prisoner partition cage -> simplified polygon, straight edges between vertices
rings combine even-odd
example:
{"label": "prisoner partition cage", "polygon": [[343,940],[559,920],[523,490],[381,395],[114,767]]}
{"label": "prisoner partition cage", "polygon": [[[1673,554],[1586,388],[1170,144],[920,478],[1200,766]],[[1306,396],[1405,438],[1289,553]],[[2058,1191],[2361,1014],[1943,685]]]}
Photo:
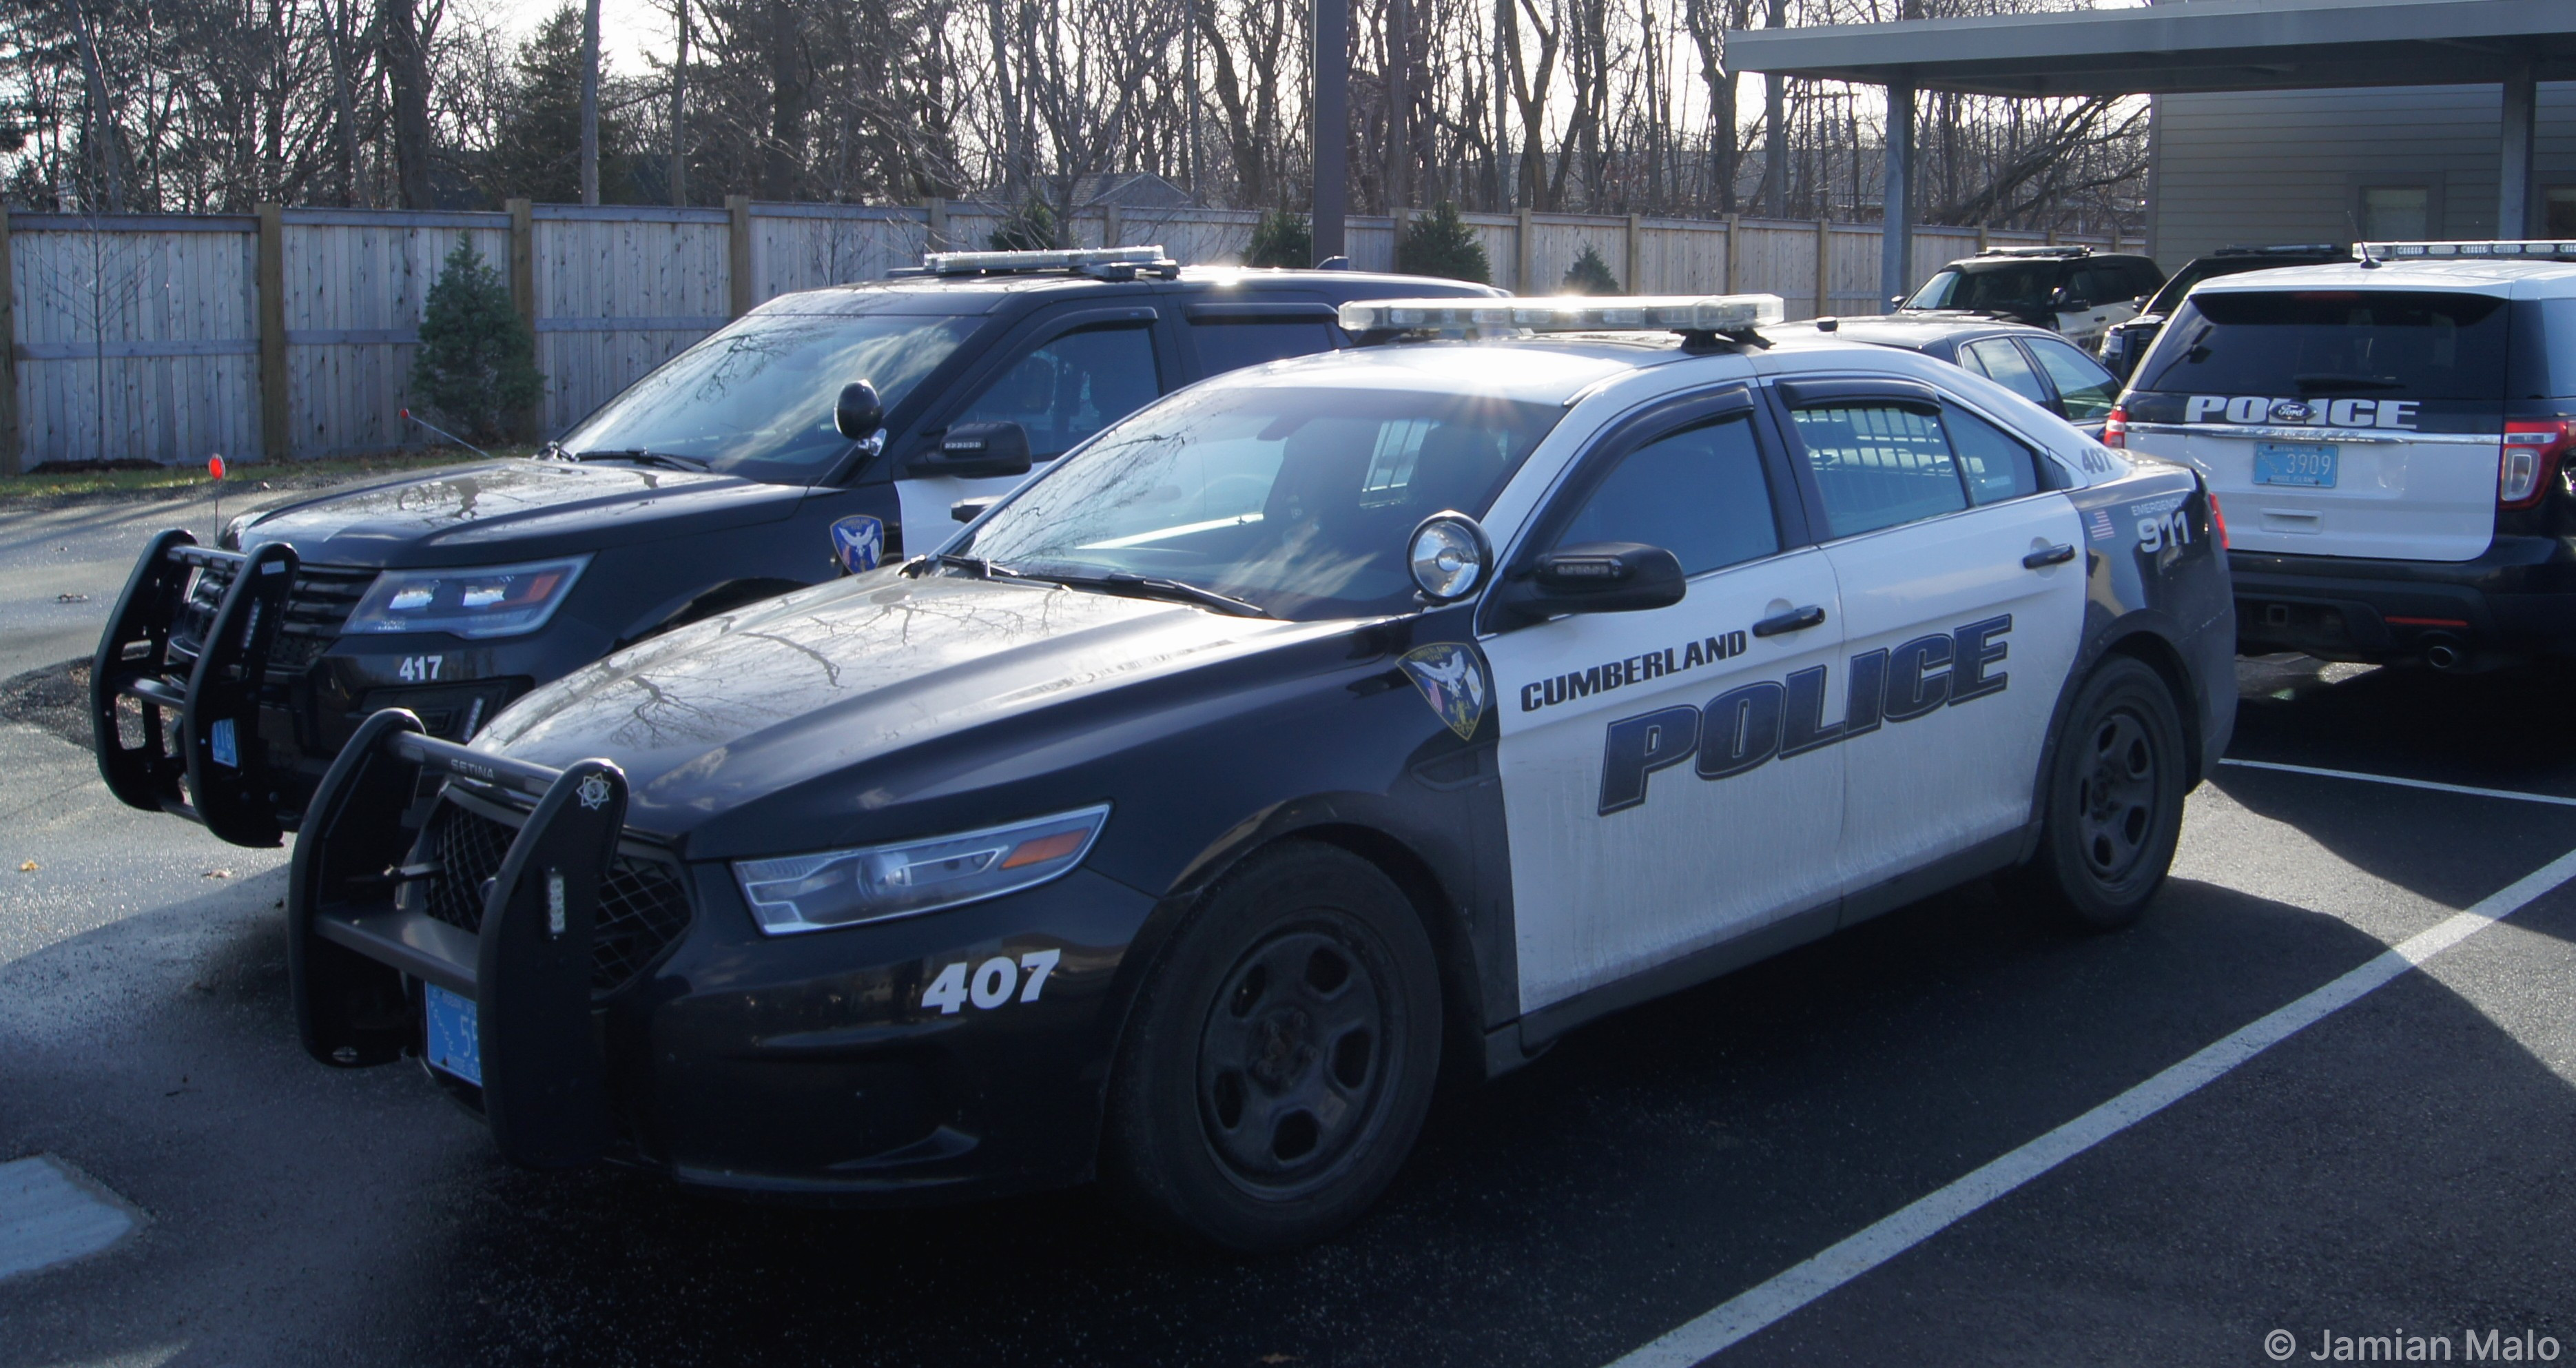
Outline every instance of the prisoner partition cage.
{"label": "prisoner partition cage", "polygon": [[[648,370],[761,302],[787,292],[880,277],[932,247],[982,247],[1003,217],[992,205],[935,202],[902,208],[734,201],[720,209],[512,204],[499,213],[266,208],[247,216],[0,214],[0,350],[13,384],[0,385],[0,474],[66,461],[282,460],[386,450],[424,440],[400,421],[424,300],[460,234],[506,277],[548,383],[534,426],[554,436]],[[1523,213],[1463,215],[1485,247],[1495,283],[1522,293],[1552,293],[1588,244],[1635,293],[1779,293],[1793,318],[1882,312],[1877,225],[1732,219],[1716,221]],[[1161,244],[1185,264],[1238,262],[1260,215],[1235,210],[1110,210],[1077,214],[1070,228],[1078,246]],[[2043,235],[1935,227],[1913,234],[1912,281],[1985,243],[2041,243]],[[1357,270],[1393,270],[1398,218],[1350,218],[1346,248]]]}

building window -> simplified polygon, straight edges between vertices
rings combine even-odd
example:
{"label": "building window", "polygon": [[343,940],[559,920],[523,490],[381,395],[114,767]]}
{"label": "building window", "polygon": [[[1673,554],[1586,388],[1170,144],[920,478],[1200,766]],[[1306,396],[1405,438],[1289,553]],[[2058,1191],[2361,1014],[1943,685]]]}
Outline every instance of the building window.
{"label": "building window", "polygon": [[2543,193],[2543,236],[2551,238],[2576,238],[2576,184],[2547,187]]}
{"label": "building window", "polygon": [[2419,241],[2431,238],[2430,188],[2423,185],[2384,185],[2361,187],[2361,236],[2368,241]]}

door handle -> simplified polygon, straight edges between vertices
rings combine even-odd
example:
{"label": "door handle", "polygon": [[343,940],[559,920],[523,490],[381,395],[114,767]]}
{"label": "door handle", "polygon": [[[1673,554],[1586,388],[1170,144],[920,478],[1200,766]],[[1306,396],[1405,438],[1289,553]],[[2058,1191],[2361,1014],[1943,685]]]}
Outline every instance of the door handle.
{"label": "door handle", "polygon": [[1752,634],[1757,637],[1767,637],[1807,629],[1822,624],[1826,619],[1826,612],[1820,605],[1810,605],[1761,619],[1751,627]]}
{"label": "door handle", "polygon": [[2048,566],[2066,563],[2075,558],[2076,548],[2071,544],[2058,544],[2029,552],[2021,559],[2025,568],[2036,570]]}

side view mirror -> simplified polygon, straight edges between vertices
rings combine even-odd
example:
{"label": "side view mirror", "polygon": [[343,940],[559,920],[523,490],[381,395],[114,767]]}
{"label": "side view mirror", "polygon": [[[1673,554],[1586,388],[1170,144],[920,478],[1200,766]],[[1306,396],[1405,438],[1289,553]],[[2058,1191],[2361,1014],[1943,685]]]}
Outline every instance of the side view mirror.
{"label": "side view mirror", "polygon": [[1507,619],[1528,623],[1567,613],[1643,611],[1677,604],[1685,598],[1687,583],[1676,556],[1667,549],[1635,543],[1584,543],[1543,554],[1524,572],[1507,578],[1497,593]]}
{"label": "side view mirror", "polygon": [[943,476],[966,478],[990,478],[1026,475],[1033,466],[1025,427],[1015,421],[960,423],[947,431],[934,448],[918,453],[908,464],[905,475],[916,478]]}
{"label": "side view mirror", "polygon": [[855,440],[863,440],[883,427],[884,411],[880,396],[870,381],[861,380],[844,386],[838,397],[835,408],[835,427],[842,436]]}

